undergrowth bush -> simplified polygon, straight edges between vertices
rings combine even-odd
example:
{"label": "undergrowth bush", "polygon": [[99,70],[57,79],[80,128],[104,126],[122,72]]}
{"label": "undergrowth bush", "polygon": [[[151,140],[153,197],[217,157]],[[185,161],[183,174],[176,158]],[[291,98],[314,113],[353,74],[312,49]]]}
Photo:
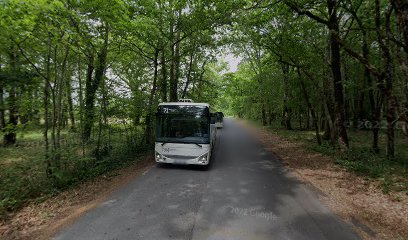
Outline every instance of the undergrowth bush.
{"label": "undergrowth bush", "polygon": [[19,136],[19,141],[16,146],[6,147],[0,147],[0,218],[5,218],[11,213],[17,210],[26,204],[31,201],[42,201],[55,194],[63,190],[116,169],[124,167],[141,158],[149,148],[144,142],[142,137],[142,129],[134,129],[129,132],[124,132],[129,129],[117,128],[108,135],[104,135],[102,141],[100,141],[101,154],[97,157],[94,153],[97,146],[97,141],[93,140],[82,147],[78,133],[65,131],[62,134],[62,146],[59,152],[50,153],[52,158],[54,154],[59,154],[59,167],[52,167],[52,176],[47,176],[46,171],[46,163],[41,130],[30,130],[25,132]]}

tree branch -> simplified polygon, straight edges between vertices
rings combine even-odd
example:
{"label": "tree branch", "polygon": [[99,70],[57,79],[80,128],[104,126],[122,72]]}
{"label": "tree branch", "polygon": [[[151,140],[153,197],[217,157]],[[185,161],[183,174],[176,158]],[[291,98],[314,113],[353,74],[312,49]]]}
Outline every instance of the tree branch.
{"label": "tree branch", "polygon": [[19,50],[24,58],[36,71],[40,76],[46,80],[49,80],[41,71],[26,55],[24,52],[24,51],[20,45],[20,44],[13,40],[14,42],[17,46]]}
{"label": "tree branch", "polygon": [[381,74],[379,70],[367,60],[367,59],[357,52],[350,47],[346,45],[346,44],[339,36],[337,32],[332,31],[332,32],[335,37],[337,41],[346,52],[361,63],[362,64],[375,76],[377,77],[381,77]]}
{"label": "tree branch", "polygon": [[316,15],[315,15],[311,12],[307,10],[304,10],[300,8],[293,2],[289,0],[284,0],[285,5],[286,5],[296,12],[300,15],[305,15],[314,20],[320,23],[325,25],[329,25],[329,21],[326,20]]}

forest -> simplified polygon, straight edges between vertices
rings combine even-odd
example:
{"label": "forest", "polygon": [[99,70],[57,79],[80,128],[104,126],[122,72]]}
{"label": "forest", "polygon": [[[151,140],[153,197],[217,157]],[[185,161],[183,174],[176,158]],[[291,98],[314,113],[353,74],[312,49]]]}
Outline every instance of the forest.
{"label": "forest", "polygon": [[[2,0],[0,4],[0,125],[2,140],[0,147],[0,215],[16,210],[29,200],[46,198],[72,185],[124,165],[152,149],[155,129],[155,113],[158,103],[190,98],[197,102],[208,102],[216,109],[231,117],[253,120],[288,135],[299,134],[312,141],[316,149],[345,155],[352,169],[377,166],[376,170],[366,170],[375,178],[379,170],[391,179],[396,177],[402,191],[407,191],[408,135],[408,3],[403,0],[215,0],[211,1],[193,0],[166,1],[158,0]],[[229,71],[228,64],[223,58],[227,53],[242,59],[236,72]]]}

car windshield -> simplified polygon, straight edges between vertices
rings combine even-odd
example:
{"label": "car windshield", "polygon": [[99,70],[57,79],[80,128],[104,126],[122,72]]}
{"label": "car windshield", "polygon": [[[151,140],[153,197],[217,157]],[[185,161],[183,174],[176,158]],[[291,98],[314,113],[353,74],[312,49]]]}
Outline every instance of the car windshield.
{"label": "car windshield", "polygon": [[190,143],[205,144],[209,143],[209,121],[208,108],[204,106],[160,106],[158,111],[157,122],[156,141],[166,143]]}

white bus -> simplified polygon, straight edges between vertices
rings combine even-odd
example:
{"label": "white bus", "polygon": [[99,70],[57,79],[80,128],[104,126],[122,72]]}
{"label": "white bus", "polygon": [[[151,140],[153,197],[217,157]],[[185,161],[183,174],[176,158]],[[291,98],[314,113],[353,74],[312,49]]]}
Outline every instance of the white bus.
{"label": "white bus", "polygon": [[171,102],[167,103],[160,103],[156,115],[156,123],[155,160],[159,163],[164,163],[194,165],[208,165],[210,162],[212,150],[215,145],[216,137],[215,116],[211,113],[209,104],[205,103],[181,102]]}

